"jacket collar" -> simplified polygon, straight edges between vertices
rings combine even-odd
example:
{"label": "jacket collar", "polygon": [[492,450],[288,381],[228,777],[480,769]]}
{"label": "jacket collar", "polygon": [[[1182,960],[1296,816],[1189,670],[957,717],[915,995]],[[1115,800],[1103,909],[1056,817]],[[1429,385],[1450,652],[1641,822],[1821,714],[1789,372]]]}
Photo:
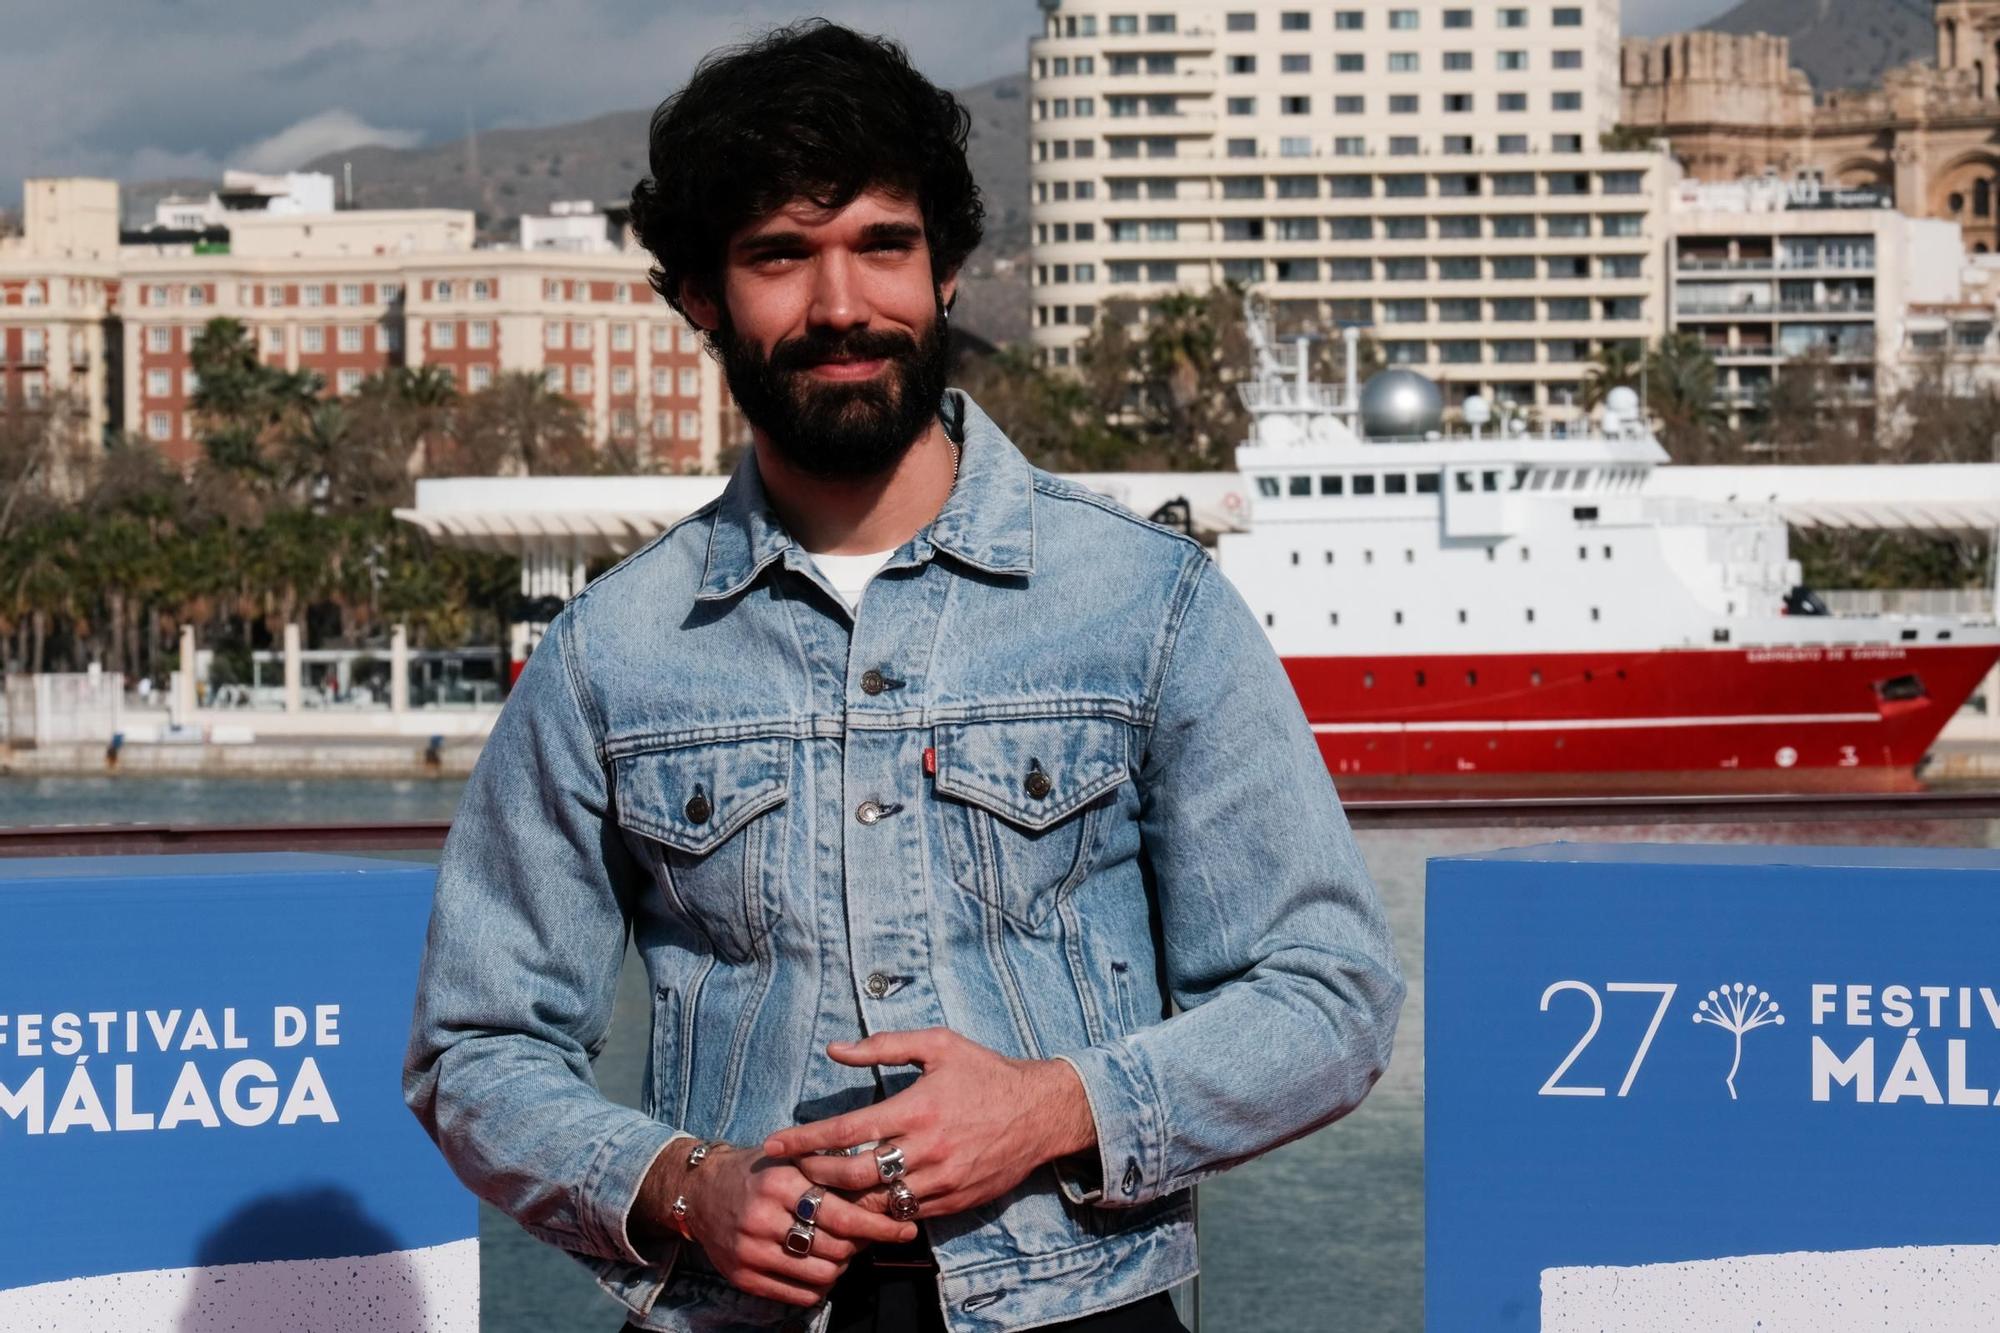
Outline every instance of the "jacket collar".
{"label": "jacket collar", "polygon": [[[993,574],[1032,575],[1034,558],[1034,469],[1001,430],[961,390],[946,391],[945,418],[962,424],[960,478],[937,516],[912,538],[917,560],[928,559],[934,547],[971,566]],[[770,505],[753,449],[746,449],[714,512],[698,601],[732,598],[749,588],[765,567],[797,545]]]}

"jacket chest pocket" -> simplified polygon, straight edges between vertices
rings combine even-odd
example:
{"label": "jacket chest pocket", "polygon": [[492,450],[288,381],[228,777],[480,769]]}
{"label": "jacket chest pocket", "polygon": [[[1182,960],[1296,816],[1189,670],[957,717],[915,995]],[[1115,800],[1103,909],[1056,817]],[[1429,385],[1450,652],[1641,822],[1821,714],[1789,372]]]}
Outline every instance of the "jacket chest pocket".
{"label": "jacket chest pocket", "polygon": [[1039,929],[1065,895],[1089,874],[1112,794],[1128,777],[1128,728],[1109,719],[1059,718],[968,722],[938,726],[933,734],[936,759],[935,790],[942,798],[953,879],[1024,928]]}
{"label": "jacket chest pocket", "polygon": [[734,963],[751,959],[780,914],[785,856],[785,810],[791,773],[792,744],[784,737],[698,744],[619,757],[614,763],[618,820],[622,828],[633,834],[661,886],[679,912],[708,937],[719,956]]}

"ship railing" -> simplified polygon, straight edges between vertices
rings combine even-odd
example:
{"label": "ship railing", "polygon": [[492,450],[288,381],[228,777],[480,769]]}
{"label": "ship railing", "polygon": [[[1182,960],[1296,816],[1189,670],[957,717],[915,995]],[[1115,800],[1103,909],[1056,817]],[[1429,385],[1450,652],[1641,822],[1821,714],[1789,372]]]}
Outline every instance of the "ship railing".
{"label": "ship railing", "polygon": [[1240,401],[1251,413],[1290,411],[1333,413],[1346,410],[1344,390],[1338,385],[1311,383],[1302,385],[1292,381],[1254,381],[1237,384]]}
{"label": "ship railing", "polygon": [[1995,596],[1991,589],[1919,589],[1863,590],[1842,589],[1823,591],[1817,594],[1835,616],[1954,618],[1969,621],[1992,621],[1995,611]]}

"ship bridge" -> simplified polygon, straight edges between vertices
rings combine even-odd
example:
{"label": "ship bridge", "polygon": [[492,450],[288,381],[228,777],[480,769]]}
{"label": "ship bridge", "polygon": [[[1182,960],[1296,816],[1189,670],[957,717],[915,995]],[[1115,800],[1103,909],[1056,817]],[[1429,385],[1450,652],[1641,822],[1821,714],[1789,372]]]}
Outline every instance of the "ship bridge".
{"label": "ship bridge", "polygon": [[1647,495],[1773,508],[1793,527],[1936,533],[1990,533],[2000,529],[2000,464],[1864,465],[1818,466],[1659,467],[1649,474],[1644,490]]}

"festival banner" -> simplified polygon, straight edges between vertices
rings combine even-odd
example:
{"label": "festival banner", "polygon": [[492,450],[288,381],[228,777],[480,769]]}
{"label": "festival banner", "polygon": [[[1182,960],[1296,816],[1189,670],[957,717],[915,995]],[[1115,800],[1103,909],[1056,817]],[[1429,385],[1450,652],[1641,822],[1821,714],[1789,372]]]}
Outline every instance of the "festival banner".
{"label": "festival banner", "polygon": [[1836,1333],[1893,1328],[1907,1332],[2000,1328],[2000,852],[1956,850],[1559,845],[1431,861],[1427,895],[1426,1014],[1427,1327],[1436,1330]]}
{"label": "festival banner", "polygon": [[400,1099],[400,1070],[435,876],[432,867],[385,860],[291,854],[0,860],[0,1170],[9,1221],[0,1250],[0,1328],[133,1333],[194,1329],[476,1331],[479,1317],[477,1210]]}

